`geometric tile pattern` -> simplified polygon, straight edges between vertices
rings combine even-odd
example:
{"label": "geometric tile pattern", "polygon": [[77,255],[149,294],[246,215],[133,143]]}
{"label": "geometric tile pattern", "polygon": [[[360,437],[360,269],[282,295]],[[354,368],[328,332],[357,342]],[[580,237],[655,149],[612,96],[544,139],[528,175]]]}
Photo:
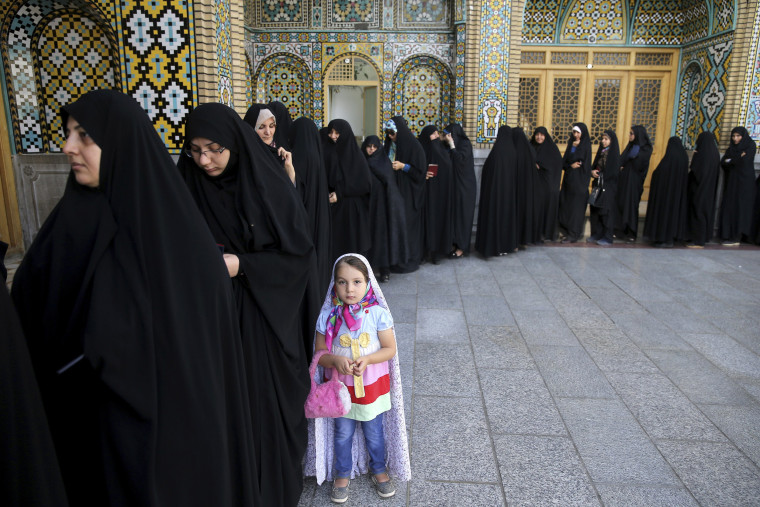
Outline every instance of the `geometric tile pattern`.
{"label": "geometric tile pattern", "polygon": [[701,133],[701,125],[704,119],[704,115],[699,105],[699,88],[702,77],[701,69],[696,62],[692,62],[685,71],[682,77],[679,98],[676,126],[675,133],[682,139],[685,149],[693,149],[695,145],[697,136]]}
{"label": "geometric tile pattern", "polygon": [[511,0],[484,0],[481,4],[481,14],[478,93],[479,115],[481,119],[478,123],[477,136],[477,143],[490,143],[494,140],[506,106],[506,79],[508,75],[511,26]]}
{"label": "geometric tile pattern", "polygon": [[217,51],[218,91],[218,101],[232,107],[233,105],[232,76],[232,53],[230,7],[229,0],[216,0],[216,29]]}
{"label": "geometric tile pattern", "polygon": [[291,54],[276,54],[268,59],[259,69],[254,80],[256,84],[256,94],[255,101],[259,103],[268,103],[272,101],[282,102],[289,110],[292,118],[297,118],[303,116],[310,116],[310,111],[306,109],[311,103],[311,93],[312,89],[310,72],[306,62]]}
{"label": "geometric tile pattern", "polygon": [[407,120],[410,128],[416,135],[427,125],[438,125],[440,129],[451,121],[451,77],[447,68],[438,61],[430,57],[419,56],[406,61],[398,70],[394,79],[394,115],[403,115]]}
{"label": "geometric tile pattern", "polygon": [[59,112],[61,107],[73,101],[90,90],[115,87],[115,71],[117,58],[108,39],[96,23],[76,12],[66,12],[60,15],[56,14],[46,24],[44,20],[35,32],[36,41],[33,41],[37,89],[39,93],[39,108],[44,111],[41,123],[42,137],[44,144],[51,153],[60,151],[65,140],[64,130]]}
{"label": "geometric tile pattern", "polygon": [[624,42],[624,20],[622,6],[622,2],[610,0],[589,1],[585,0],[575,0],[565,19],[565,23],[561,30],[561,42],[599,42],[603,43]]}
{"label": "geometric tile pattern", "polygon": [[[733,36],[730,32],[695,44],[684,49],[682,54],[681,67],[681,81],[685,80],[687,76],[687,70],[695,63],[700,70],[699,76],[701,80],[695,90],[693,86],[687,93],[697,94],[688,97],[692,102],[688,107],[684,107],[683,115],[692,108],[699,108],[699,114],[695,117],[700,120],[699,125],[700,131],[713,131],[720,142],[720,132],[718,128],[722,120],[726,98],[728,70],[733,43]],[[684,131],[683,124],[677,124],[677,131]],[[689,76],[693,75],[694,71],[690,71]],[[684,116],[683,121],[689,119]],[[683,93],[684,87],[679,90]]]}
{"label": "geometric tile pattern", "polygon": [[662,79],[658,78],[636,78],[634,85],[634,93],[632,117],[631,124],[644,126],[653,144],[656,138],[656,128],[658,121],[658,111],[662,86]]}
{"label": "geometric tile pattern", "polygon": [[466,54],[465,43],[466,27],[464,23],[456,24],[456,62],[454,76],[455,74],[455,89],[454,110],[453,114],[455,122],[461,124],[463,120],[464,103],[465,59]]}
{"label": "geometric tile pattern", "polygon": [[454,22],[466,22],[466,0],[454,0]]}
{"label": "geometric tile pattern", "polygon": [[[118,74],[114,68],[113,77],[116,87],[133,96],[147,112],[160,136],[171,151],[178,152],[182,141],[184,119],[197,101],[194,46],[191,42],[194,36],[192,3],[181,0],[152,0],[148,2],[125,1],[118,3],[101,0],[92,3],[81,0],[71,0],[64,6],[53,0],[12,0],[10,7],[5,7],[8,14],[0,32],[0,48],[7,78],[8,94],[16,151],[22,153],[36,153],[50,150],[50,144],[44,140],[42,130],[49,113],[40,107],[42,89],[37,86],[34,76],[38,74],[41,87],[43,82],[43,71],[56,64],[51,61],[46,62],[34,57],[33,35],[39,26],[41,31],[56,18],[75,12],[90,20],[109,41],[107,47],[118,48]],[[95,81],[81,86],[91,88],[99,82]],[[80,79],[72,67],[71,79]],[[87,75],[88,80],[97,79],[92,75]],[[56,58],[51,49],[49,58]]]}
{"label": "geometric tile pattern", "polygon": [[710,24],[709,11],[706,0],[682,0],[682,6],[684,18],[683,19],[682,31],[683,37],[681,42],[685,44],[708,36]]}
{"label": "geometric tile pattern", "polygon": [[422,54],[426,54],[444,62],[448,65],[450,69],[453,69],[455,64],[455,47],[450,44],[434,44],[400,43],[396,43],[392,45],[393,51],[393,66],[394,70],[404,61],[413,56]]}
{"label": "geometric tile pattern", "polygon": [[653,45],[657,44],[666,45],[676,45],[681,43],[682,27],[684,16],[681,10],[681,0],[644,0],[639,3],[636,12],[631,31],[631,40],[632,44]]}
{"label": "geometric tile pattern", "polygon": [[540,90],[540,77],[520,77],[519,84],[518,126],[522,127],[526,133],[532,133],[538,125],[538,111],[540,99],[539,88]]}
{"label": "geometric tile pattern", "polygon": [[[331,0],[327,2],[327,15],[326,19],[328,28],[347,28],[354,29],[355,23],[367,23],[369,28],[379,28],[380,24],[379,0]],[[415,0],[418,2],[422,0]]]}
{"label": "geometric tile pattern", "polygon": [[397,21],[399,29],[414,29],[449,28],[451,7],[450,2],[446,0],[412,0],[410,1],[400,1],[396,2],[397,8]]}
{"label": "geometric tile pattern", "polygon": [[291,0],[287,1],[269,0],[247,0],[244,7],[248,12],[246,19],[251,19],[253,23],[251,26],[265,27],[270,26],[275,26],[283,28],[307,28],[309,25],[310,14],[309,9],[311,1],[295,1]]}
{"label": "geometric tile pattern", "polygon": [[717,34],[734,28],[734,8],[735,0],[713,0],[713,21],[712,34]]}
{"label": "geometric tile pattern", "polygon": [[758,9],[753,23],[752,38],[752,42],[748,57],[745,82],[743,89],[740,116],[740,124],[744,125],[750,133],[751,137],[757,142],[760,142],[760,9]]}
{"label": "geometric tile pattern", "polygon": [[604,131],[610,129],[617,131],[617,112],[620,106],[621,84],[621,78],[596,78],[594,85],[594,91],[591,122],[591,142],[596,145],[601,141],[601,137]]}
{"label": "geometric tile pattern", "polygon": [[572,124],[578,120],[580,89],[580,78],[572,77],[555,77],[553,85],[552,112],[552,124],[551,133],[552,137],[556,139],[561,139],[570,132]]}
{"label": "geometric tile pattern", "polygon": [[554,42],[554,36],[558,20],[559,6],[559,0],[526,0],[525,5],[522,36],[522,42],[534,44],[550,44]]}

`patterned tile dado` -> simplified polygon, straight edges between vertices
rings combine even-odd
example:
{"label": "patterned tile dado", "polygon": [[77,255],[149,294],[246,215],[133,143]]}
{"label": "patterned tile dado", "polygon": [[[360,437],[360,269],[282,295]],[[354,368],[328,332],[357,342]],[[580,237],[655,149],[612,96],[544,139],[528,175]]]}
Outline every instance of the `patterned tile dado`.
{"label": "patterned tile dado", "polygon": [[396,2],[397,10],[397,24],[399,29],[431,29],[436,28],[441,29],[450,27],[450,18],[451,6],[449,1],[445,0],[408,0]]}
{"label": "patterned tile dado", "polygon": [[748,130],[755,141],[760,143],[760,9],[757,10],[753,24],[752,35],[752,41],[749,52],[747,66],[745,72],[746,76],[742,94],[741,108],[740,113],[740,120]]}
{"label": "patterned tile dado", "polygon": [[480,72],[478,87],[478,101],[479,117],[477,135],[477,142],[492,142],[495,138],[498,127],[502,120],[506,106],[506,79],[509,68],[509,39],[511,31],[510,19],[511,13],[511,0],[485,0],[481,6],[481,18],[479,66]]}

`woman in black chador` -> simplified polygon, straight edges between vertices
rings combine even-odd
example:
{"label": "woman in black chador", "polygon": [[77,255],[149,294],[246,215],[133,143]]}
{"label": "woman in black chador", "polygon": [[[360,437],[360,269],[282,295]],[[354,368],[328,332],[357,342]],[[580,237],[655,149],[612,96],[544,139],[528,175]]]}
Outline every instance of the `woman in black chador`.
{"label": "woman in black chador", "polygon": [[615,202],[620,155],[618,140],[614,131],[606,130],[602,135],[600,144],[592,166],[592,192],[599,188],[597,196],[592,205],[590,202],[590,236],[586,241],[592,243],[596,243],[602,246],[609,246],[613,242],[615,207]]}
{"label": "woman in black chador", "polygon": [[[449,154],[442,142],[437,127],[433,125],[429,125],[423,128],[418,138],[425,152],[427,164],[426,169],[426,184],[425,209],[423,222],[424,238],[424,252],[430,259],[432,263],[436,264],[451,251],[452,239],[452,182],[453,178],[451,159]],[[436,175],[428,169],[430,164],[436,164],[438,168]]]}
{"label": "woman in black chador", "polygon": [[535,153],[525,133],[521,127],[516,127],[511,130],[516,154],[516,166],[517,232],[518,245],[524,247],[529,244],[534,244],[540,240],[540,233],[537,226],[535,204],[533,192],[538,176],[535,167]]}
{"label": "woman in black chador", "polygon": [[254,444],[251,438],[251,418],[240,337],[227,270],[215,242],[149,118],[133,98],[111,89],[90,92],[60,111],[67,135],[64,149],[72,168],[62,199],[45,222],[15,275],[12,294],[28,344],[70,505],[250,505],[260,502]]}
{"label": "woman in black chador", "polygon": [[573,123],[572,129],[563,158],[563,166],[564,176],[560,193],[558,222],[566,234],[562,243],[576,243],[583,235],[585,212],[589,195],[588,190],[591,168],[591,145],[587,126],[583,123]]}
{"label": "woman in black chador", "polygon": [[449,148],[454,176],[452,184],[452,237],[453,241],[452,250],[448,255],[452,258],[459,258],[469,253],[471,241],[477,191],[477,181],[474,168],[474,159],[472,145],[459,124],[454,123],[447,126],[442,137],[444,142]]}
{"label": "woman in black chador", "polygon": [[[369,218],[369,207],[371,187],[370,171],[365,158],[362,154],[350,125],[347,121],[341,119],[331,120],[327,127],[327,137],[323,137],[325,160],[329,189],[333,196],[331,207],[331,227],[332,241],[331,254],[334,259],[341,255],[352,252],[365,255],[372,245],[371,231],[367,226]],[[350,235],[345,231],[351,231]]]}
{"label": "woman in black chador", "polygon": [[392,266],[392,271],[402,273],[412,272],[417,270],[422,259],[423,251],[423,244],[422,225],[424,206],[425,181],[427,164],[424,151],[419,142],[410,130],[405,119],[400,116],[395,116],[384,125],[386,135],[384,147],[395,172],[396,182],[404,202],[404,206],[407,229],[407,239],[409,246],[409,259],[406,263]]}
{"label": "woman in black chador", "polygon": [[540,231],[544,240],[556,241],[558,232],[558,210],[563,161],[562,155],[545,127],[539,127],[534,131],[531,142],[536,154],[536,167],[538,174],[534,191],[535,208],[538,213],[536,219],[540,225]]}
{"label": "woman in black chador", "polygon": [[207,222],[218,248],[222,250],[234,293],[249,385],[249,405],[253,423],[253,441],[257,451],[255,463],[262,505],[297,505],[302,488],[301,464],[307,441],[307,428],[303,405],[310,386],[305,344],[313,339],[302,326],[301,313],[310,271],[316,263],[305,210],[295,186],[260,138],[232,109],[222,104],[211,103],[199,106],[189,115],[185,128],[184,152],[178,165],[183,178]]}
{"label": "woman in black chador", "polygon": [[617,221],[615,225],[617,237],[624,238],[628,242],[635,242],[637,236],[638,220],[639,216],[638,211],[653,148],[645,128],[640,125],[632,127],[629,134],[629,142],[621,155],[621,170],[619,176],[617,198],[618,212]]}
{"label": "woman in black chador", "polygon": [[755,142],[744,127],[735,127],[731,133],[731,143],[721,160],[721,165],[724,171],[725,179],[718,232],[724,246],[738,246],[743,237],[747,240],[751,234],[754,201],[756,192],[755,186],[754,159],[756,148]]}
{"label": "woman in black chador", "polygon": [[302,117],[294,121],[290,129],[291,143],[293,147],[292,157],[296,178],[296,184],[306,211],[317,261],[318,294],[324,294],[330,281],[332,259],[330,255],[331,227],[329,194],[326,171],[324,167],[323,146],[320,137],[319,130],[311,119]]}
{"label": "woman in black chador", "polygon": [[720,164],[720,156],[715,137],[712,132],[701,132],[697,139],[690,166],[687,190],[689,225],[689,236],[691,241],[687,246],[693,248],[702,248],[712,238],[715,208],[715,194]]}
{"label": "woman in black chador", "polygon": [[684,241],[688,235],[688,210],[687,197],[688,169],[689,163],[687,154],[679,137],[674,136],[669,139],[665,154],[652,175],[643,235],[647,239],[653,242],[653,246],[668,248],[673,246],[674,242]]}
{"label": "woman in black chador", "polygon": [[390,279],[390,266],[402,264],[408,260],[408,248],[406,222],[404,214],[404,203],[397,186],[394,172],[389,159],[385,153],[381,140],[376,135],[371,135],[364,140],[361,149],[365,156],[372,176],[372,188],[370,202],[370,221],[372,233],[372,246],[367,256],[375,272],[379,273],[378,281],[385,282]]}
{"label": "woman in black chador", "polygon": [[484,257],[503,255],[514,252],[517,248],[516,171],[516,154],[512,137],[512,129],[508,126],[501,126],[498,131],[496,140],[483,166],[481,177],[481,184],[475,247]]}

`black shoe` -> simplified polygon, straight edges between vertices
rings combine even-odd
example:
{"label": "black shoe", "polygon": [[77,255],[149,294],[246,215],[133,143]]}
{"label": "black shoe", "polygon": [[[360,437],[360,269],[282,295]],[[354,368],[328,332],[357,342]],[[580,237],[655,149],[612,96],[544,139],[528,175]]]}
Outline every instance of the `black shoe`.
{"label": "black shoe", "polygon": [[380,275],[380,279],[379,281],[383,283],[386,282],[388,282],[390,279],[390,275],[387,273],[385,273]]}
{"label": "black shoe", "polygon": [[562,244],[575,243],[577,242],[577,239],[568,237],[565,237],[561,242]]}

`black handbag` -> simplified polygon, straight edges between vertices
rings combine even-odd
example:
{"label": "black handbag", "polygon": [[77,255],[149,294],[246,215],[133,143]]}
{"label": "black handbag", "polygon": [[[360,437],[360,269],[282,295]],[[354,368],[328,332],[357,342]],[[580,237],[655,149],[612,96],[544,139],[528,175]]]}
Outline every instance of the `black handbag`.
{"label": "black handbag", "polygon": [[597,201],[599,200],[603,191],[603,173],[599,173],[598,185],[592,188],[588,200],[588,204],[592,206],[596,206]]}

